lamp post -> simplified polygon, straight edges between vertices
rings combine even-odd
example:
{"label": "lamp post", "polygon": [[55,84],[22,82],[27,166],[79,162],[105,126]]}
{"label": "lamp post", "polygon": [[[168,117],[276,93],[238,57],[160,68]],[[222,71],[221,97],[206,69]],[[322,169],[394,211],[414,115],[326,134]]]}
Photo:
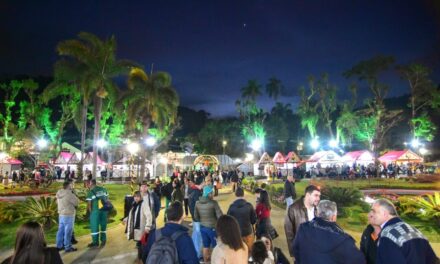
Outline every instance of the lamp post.
{"label": "lamp post", "polygon": [[131,163],[129,167],[129,176],[131,180],[132,188],[133,190],[134,180],[131,172],[131,168],[134,164],[134,160],[133,158],[139,150],[139,144],[134,142],[133,143],[129,143],[126,148],[131,155]]}
{"label": "lamp post", "polygon": [[[153,148],[154,145],[156,145],[157,141],[155,137],[150,136],[145,139],[145,143],[148,149],[149,148]],[[154,164],[152,159],[152,165],[153,169],[150,175],[152,175],[154,178]],[[154,153],[152,154],[154,155]],[[152,157],[154,158],[156,157]],[[144,160],[143,162],[145,162]],[[143,176],[145,176],[144,174]],[[149,178],[148,179],[149,181]]]}
{"label": "lamp post", "polygon": [[225,147],[226,147],[228,142],[225,140],[222,141],[223,155],[225,155]]}
{"label": "lamp post", "polygon": [[48,146],[48,141],[46,139],[42,138],[38,140],[36,144],[38,149],[38,151],[36,153],[35,163],[35,167],[37,167],[38,166],[39,158],[40,155],[42,150]]}
{"label": "lamp post", "polygon": [[315,150],[319,147],[320,144],[317,138],[315,138],[310,142],[310,146]]}

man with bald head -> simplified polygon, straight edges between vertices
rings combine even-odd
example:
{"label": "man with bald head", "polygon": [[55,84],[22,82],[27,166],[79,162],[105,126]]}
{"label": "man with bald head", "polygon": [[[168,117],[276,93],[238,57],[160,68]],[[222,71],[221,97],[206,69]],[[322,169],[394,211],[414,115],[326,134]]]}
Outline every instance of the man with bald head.
{"label": "man with bald head", "polygon": [[410,264],[430,264],[439,263],[437,258],[433,250],[428,241],[419,230],[402,221],[398,216],[397,212],[394,206],[389,200],[383,199],[378,199],[373,204],[370,212],[372,216],[372,223],[380,226],[382,230],[379,239],[377,252],[376,263],[380,264],[384,263],[389,264],[399,264],[403,263]]}

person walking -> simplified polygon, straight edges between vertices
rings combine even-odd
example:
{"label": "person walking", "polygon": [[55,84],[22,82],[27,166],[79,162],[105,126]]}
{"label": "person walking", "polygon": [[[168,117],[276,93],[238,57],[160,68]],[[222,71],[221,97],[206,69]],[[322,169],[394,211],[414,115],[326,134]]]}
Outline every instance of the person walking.
{"label": "person walking", "polygon": [[288,175],[284,185],[284,197],[286,204],[286,210],[288,210],[288,209],[293,203],[296,198],[295,181],[293,175]]}
{"label": "person walking", "polygon": [[234,173],[233,171],[230,179],[232,184],[232,192],[235,192],[236,188],[237,190],[239,179],[238,174],[235,170]]}
{"label": "person walking", "polygon": [[182,204],[184,199],[184,196],[181,187],[180,181],[176,178],[172,183],[173,189],[171,196],[171,202],[178,201]]}
{"label": "person walking", "polygon": [[336,224],[337,216],[337,207],[336,203],[328,200],[321,200],[317,207],[317,217],[310,221],[301,224],[297,233],[292,247],[295,259],[295,263],[300,264],[306,264],[310,263],[317,264],[342,263],[349,264],[361,264],[365,263],[365,258],[355,244],[355,240]]}
{"label": "person walking", "polygon": [[104,201],[108,199],[108,194],[107,190],[103,187],[96,185],[96,179],[92,179],[90,183],[90,189],[87,195],[86,201],[88,202],[87,208],[90,213],[90,225],[92,241],[87,247],[93,248],[99,246],[99,239],[101,242],[101,246],[105,246],[107,237],[106,236],[107,219],[108,213],[107,211],[101,210]]}
{"label": "person walking", "polygon": [[389,200],[383,199],[378,199],[373,204],[371,208],[372,219],[372,223],[381,227],[382,229],[379,237],[376,260],[376,264],[381,264],[385,263],[390,264],[399,263],[416,264],[427,264],[438,263],[439,261],[428,241],[419,230],[406,223],[399,218],[395,207]]}
{"label": "person walking", "polygon": [[141,191],[136,191],[133,196],[134,200],[132,207],[128,216],[124,221],[127,225],[126,232],[128,240],[132,240],[136,241],[136,245],[138,252],[138,262],[140,262],[142,258],[142,250],[141,239],[144,233],[149,233],[153,222],[152,218],[153,218],[151,210],[148,204],[148,200],[143,201]]}
{"label": "person walking", "polygon": [[189,180],[186,176],[184,179],[184,183],[181,188],[182,188],[182,192],[184,197],[184,202],[185,216],[188,217],[189,213],[189,188],[190,190],[189,184]]}
{"label": "person walking", "polygon": [[259,201],[256,207],[256,214],[258,219],[256,231],[256,235],[257,239],[260,239],[262,235],[269,234],[269,232],[272,226],[271,225],[271,221],[270,216],[271,208],[269,195],[267,191],[265,190],[261,190],[260,193],[259,197]]}
{"label": "person walking", "polygon": [[202,237],[203,249],[203,258],[205,262],[209,262],[211,254],[211,249],[216,246],[216,238],[217,236],[215,228],[219,217],[223,214],[221,210],[217,201],[213,200],[213,188],[211,185],[203,186],[203,194],[201,198],[196,202],[195,209],[195,221],[200,223],[200,229]]}
{"label": "person walking", "polygon": [[238,187],[235,193],[236,199],[230,206],[226,214],[234,217],[237,221],[239,225],[240,232],[242,240],[244,241],[249,251],[250,251],[254,242],[254,229],[253,227],[256,223],[257,218],[256,213],[251,203],[247,202],[244,198],[244,192],[242,188]]}
{"label": "person walking", "polygon": [[317,186],[313,185],[309,185],[305,190],[305,195],[300,198],[293,203],[287,210],[287,214],[284,221],[284,227],[290,256],[293,257],[292,244],[295,238],[297,230],[299,229],[300,224],[305,222],[310,221],[316,216],[317,212],[316,207],[320,200],[321,191]]}
{"label": "person walking", "polygon": [[227,215],[222,215],[218,220],[216,226],[216,230],[218,237],[216,246],[213,250],[211,260],[211,264],[248,264],[248,250],[247,245],[243,242],[240,234],[240,230],[239,225],[237,221],[234,217]]}
{"label": "person walking", "polygon": [[72,191],[72,183],[69,181],[63,183],[63,189],[59,190],[56,194],[57,202],[58,205],[59,223],[58,231],[56,237],[56,242],[57,248],[61,250],[63,249],[67,252],[72,252],[78,250],[72,246],[72,236],[73,232],[76,209],[78,207],[79,201],[77,197]]}
{"label": "person walking", "polygon": [[368,220],[369,224],[365,229],[361,237],[360,248],[360,249],[365,256],[366,258],[367,264],[375,264],[376,262],[377,248],[378,240],[381,230],[380,226],[374,224],[373,222],[372,215],[371,211],[368,215]]}
{"label": "person walking", "polygon": [[152,230],[149,235],[147,244],[144,248],[142,261],[147,264],[154,263],[159,263],[162,257],[165,257],[164,251],[160,247],[162,239],[164,242],[167,238],[171,238],[174,241],[176,250],[178,263],[183,264],[199,264],[199,260],[192,240],[188,233],[188,228],[184,227],[182,224],[184,218],[183,213],[183,208],[181,202],[174,202],[169,205],[166,213],[168,217],[168,220],[163,228]]}
{"label": "person walking", "polygon": [[42,229],[41,225],[35,222],[28,222],[22,225],[21,225],[16,234],[15,246],[13,254],[2,262],[0,264],[25,263],[63,264],[63,262],[59,253],[58,249],[54,248],[47,247],[47,243],[45,240],[43,228]]}

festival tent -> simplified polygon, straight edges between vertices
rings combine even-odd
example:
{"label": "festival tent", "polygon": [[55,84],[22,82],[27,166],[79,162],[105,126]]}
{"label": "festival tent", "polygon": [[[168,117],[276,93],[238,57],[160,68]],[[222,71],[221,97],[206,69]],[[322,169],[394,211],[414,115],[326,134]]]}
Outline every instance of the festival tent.
{"label": "festival tent", "polygon": [[422,163],[424,159],[412,151],[410,150],[402,150],[400,151],[390,151],[379,157],[379,159],[381,163],[385,163],[385,165],[387,165],[394,162],[398,165],[409,163]]}
{"label": "festival tent", "polygon": [[290,151],[285,158],[287,173],[289,175],[291,171],[293,174],[293,169],[297,167],[301,164],[301,160],[299,156],[293,151]]}
{"label": "festival tent", "polygon": [[0,161],[0,174],[5,175],[6,172],[8,172],[10,178],[11,176],[12,171],[19,170],[21,169],[21,165],[23,164],[20,160],[12,158],[5,158]]}
{"label": "festival tent", "polygon": [[372,163],[374,163],[374,154],[367,150],[361,150],[357,151],[348,152],[343,156],[341,158],[341,162],[351,167],[355,163],[358,165],[362,165],[367,166]]}
{"label": "festival tent", "polygon": [[[133,159],[129,156],[125,156],[120,159],[112,163],[112,167],[113,171],[112,177],[117,178],[124,177],[137,176],[138,172],[140,172],[140,165],[141,165],[138,159]],[[152,171],[152,165],[150,161],[146,159],[145,161],[146,165],[146,169],[145,173],[147,174]]]}
{"label": "festival tent", "polygon": [[267,152],[264,152],[259,160],[257,164],[254,164],[254,175],[260,175],[269,176],[271,171],[273,170],[273,164],[272,166],[273,161],[272,159]]}
{"label": "festival tent", "polygon": [[308,171],[313,167],[317,168],[319,166],[322,168],[335,165],[340,164],[340,158],[341,158],[338,154],[331,150],[327,151],[319,151],[313,154],[306,162],[306,170]]}
{"label": "festival tent", "polygon": [[273,159],[274,168],[268,174],[275,172],[277,175],[279,170],[280,171],[283,176],[287,175],[287,168],[286,159],[281,152],[276,152]]}

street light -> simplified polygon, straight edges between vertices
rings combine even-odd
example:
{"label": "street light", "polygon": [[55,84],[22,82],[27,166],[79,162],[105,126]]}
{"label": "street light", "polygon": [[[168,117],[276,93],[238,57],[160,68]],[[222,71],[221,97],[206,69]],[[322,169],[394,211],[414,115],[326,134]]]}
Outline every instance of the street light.
{"label": "street light", "polygon": [[316,150],[319,146],[319,142],[316,138],[314,139],[310,142],[310,146],[314,149]]}
{"label": "street light", "polygon": [[414,148],[418,148],[420,145],[420,144],[419,140],[415,138],[415,140],[414,138],[411,142],[411,146]]}
{"label": "street light", "polygon": [[425,148],[423,147],[419,149],[420,154],[423,156],[426,154],[427,154],[428,150]]}
{"label": "street light", "polygon": [[329,141],[329,146],[332,148],[336,148],[338,146],[338,142],[335,140],[333,139]]}
{"label": "street light", "polygon": [[42,138],[37,141],[37,146],[38,146],[40,150],[46,148],[48,144],[48,141],[46,139]]}
{"label": "street light", "polygon": [[99,139],[96,144],[98,148],[105,148],[108,144],[108,142],[104,139]]}
{"label": "street light", "polygon": [[157,142],[157,140],[155,139],[156,138],[151,136],[145,139],[145,144],[149,147],[150,147],[154,146]]}
{"label": "street light", "polygon": [[250,147],[255,151],[259,151],[260,149],[263,145],[263,144],[262,140],[261,140],[257,138],[258,139],[254,139],[251,143]]}
{"label": "street light", "polygon": [[127,150],[129,151],[131,155],[135,155],[139,150],[139,144],[134,142],[130,143],[127,146]]}
{"label": "street light", "polygon": [[225,140],[223,140],[222,142],[223,152],[223,156],[225,153],[225,148],[228,142]]}

